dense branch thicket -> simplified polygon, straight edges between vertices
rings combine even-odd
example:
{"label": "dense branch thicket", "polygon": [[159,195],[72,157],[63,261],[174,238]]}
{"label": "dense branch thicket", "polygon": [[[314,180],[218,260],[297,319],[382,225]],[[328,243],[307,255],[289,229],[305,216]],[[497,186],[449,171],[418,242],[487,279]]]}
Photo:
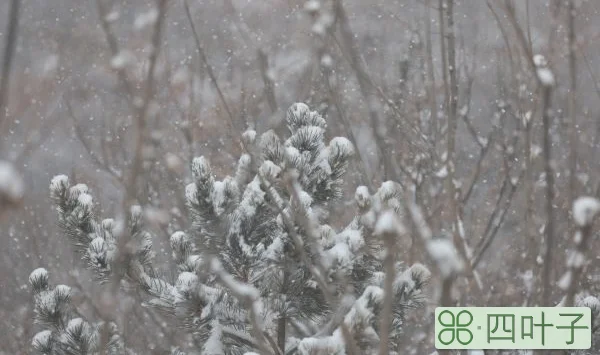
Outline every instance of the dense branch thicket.
{"label": "dense branch thicket", "polygon": [[[59,226],[100,283],[123,282],[136,285],[147,294],[146,305],[168,313],[193,336],[195,349],[203,354],[242,354],[255,352],[263,354],[346,354],[351,348],[363,354],[375,352],[379,346],[382,311],[386,292],[391,295],[391,313],[388,339],[392,353],[401,353],[400,337],[408,311],[423,304],[423,289],[429,278],[429,271],[419,263],[405,268],[395,259],[388,269],[383,265],[396,251],[393,247],[402,236],[403,194],[399,184],[389,181],[371,194],[365,186],[357,187],[356,194],[357,214],[344,228],[337,230],[328,224],[332,203],[341,196],[345,173],[355,150],[349,140],[339,137],[325,141],[326,120],[303,103],[296,103],[287,111],[286,118],[290,136],[283,141],[271,130],[259,136],[253,131],[246,131],[242,138],[245,153],[240,157],[234,174],[218,181],[205,157],[195,158],[191,165],[193,180],[184,190],[193,223],[189,230],[172,233],[170,240],[177,275],[173,281],[166,277],[166,267],[156,265],[151,234],[145,230],[143,207],[131,206],[128,226],[112,219],[98,220],[91,192],[85,184],[72,184],[64,174],[51,179],[50,190],[59,214]],[[89,323],[78,316],[69,304],[69,288],[65,286],[49,287],[47,272],[38,268],[30,276],[36,304],[36,320],[44,329],[34,337],[33,347],[43,354],[93,354],[107,347],[116,355],[125,351],[114,324],[110,324],[110,337],[101,336],[101,325]],[[384,235],[393,242],[386,244]]]}

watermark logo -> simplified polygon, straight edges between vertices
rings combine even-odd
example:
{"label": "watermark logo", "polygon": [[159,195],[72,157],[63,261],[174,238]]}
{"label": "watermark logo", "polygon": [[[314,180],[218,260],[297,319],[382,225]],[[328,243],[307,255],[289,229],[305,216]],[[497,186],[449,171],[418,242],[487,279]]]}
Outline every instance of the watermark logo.
{"label": "watermark logo", "polygon": [[438,334],[438,341],[445,345],[449,345],[456,341],[463,345],[468,345],[473,339],[473,334],[467,327],[473,322],[473,315],[467,310],[463,310],[459,312],[455,316],[453,312],[449,310],[443,310],[437,316],[438,322],[443,328]]}
{"label": "watermark logo", "polygon": [[591,310],[586,307],[437,307],[435,313],[435,344],[437,349],[536,349],[591,349]]}

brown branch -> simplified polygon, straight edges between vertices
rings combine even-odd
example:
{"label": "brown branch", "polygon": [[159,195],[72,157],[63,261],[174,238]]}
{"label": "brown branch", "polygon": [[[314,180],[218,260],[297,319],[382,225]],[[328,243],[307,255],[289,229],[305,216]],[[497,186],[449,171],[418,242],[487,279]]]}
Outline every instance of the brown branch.
{"label": "brown branch", "polygon": [[2,126],[6,117],[8,107],[9,87],[10,77],[18,33],[20,0],[12,0],[11,2],[9,14],[6,40],[4,48],[2,70],[0,78],[0,131],[2,131]]}
{"label": "brown branch", "polygon": [[[577,83],[576,79],[577,73],[576,44],[575,22],[576,12],[574,0],[569,0],[568,7],[568,39],[569,55],[568,59],[569,63],[570,88],[568,98],[569,137],[569,181],[568,200],[571,204],[578,193],[576,181],[577,167],[577,144],[578,140],[577,133],[577,116],[576,97]],[[572,217],[569,213],[568,224],[568,228],[569,234],[572,229]]]}
{"label": "brown branch", "polygon": [[228,117],[232,130],[239,131],[239,129],[235,123],[235,119],[231,110],[219,85],[216,77],[212,67],[208,62],[204,49],[201,44],[200,38],[193,21],[190,9],[187,0],[183,2],[184,6],[186,15],[192,31],[197,51],[198,51],[203,67],[205,68],[216,90],[219,97],[222,102]]}
{"label": "brown branch", "polygon": [[95,165],[109,173],[117,182],[122,183],[122,176],[113,169],[104,161],[99,158],[92,148],[90,143],[86,138],[81,126],[74,114],[71,104],[68,100],[63,100],[67,109],[67,113],[73,124],[73,128],[76,135],[78,139],[82,144],[87,154],[91,157],[92,161]]}
{"label": "brown branch", "polygon": [[262,49],[258,49],[258,59],[260,67],[261,75],[263,80],[264,88],[264,93],[272,113],[275,113],[277,110],[277,104],[274,90],[274,86],[273,82],[268,73],[269,69],[268,56]]}
{"label": "brown branch", "polygon": [[553,211],[554,197],[554,177],[552,157],[551,116],[550,112],[552,87],[547,85],[543,87],[543,106],[542,114],[544,134],[543,137],[544,163],[544,167],[546,182],[546,186],[545,190],[546,196],[546,201],[545,210],[547,221],[545,228],[544,265],[542,277],[542,283],[543,287],[542,300],[544,306],[550,306],[553,255],[554,241],[554,215]]}

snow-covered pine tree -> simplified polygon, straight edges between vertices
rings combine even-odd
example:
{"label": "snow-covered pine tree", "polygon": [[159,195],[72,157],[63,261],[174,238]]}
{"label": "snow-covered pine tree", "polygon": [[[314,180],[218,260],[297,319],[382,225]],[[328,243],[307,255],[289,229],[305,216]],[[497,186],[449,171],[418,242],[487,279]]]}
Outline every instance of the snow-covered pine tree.
{"label": "snow-covered pine tree", "polygon": [[[32,343],[35,350],[42,354],[91,354],[99,350],[100,329],[101,324],[90,324],[79,315],[71,304],[71,287],[64,285],[58,285],[53,288],[50,287],[48,273],[45,269],[39,268],[30,273],[29,282],[34,293],[35,305],[34,311],[35,317],[35,322],[44,328],[34,336]],[[105,344],[106,353],[112,355],[125,354],[124,344],[119,334],[115,322],[108,325],[109,335]]]}
{"label": "snow-covered pine tree", "polygon": [[[125,234],[112,219],[97,220],[90,190],[83,184],[71,185],[66,175],[55,176],[50,184],[51,194],[58,209],[60,226],[100,282],[119,280],[115,275],[118,271],[125,281],[139,286],[148,296],[148,305],[169,313],[192,334],[199,354],[345,354],[349,346],[363,354],[376,353],[379,343],[380,317],[386,290],[390,291],[391,307],[390,348],[393,353],[401,349],[400,336],[407,311],[422,304],[424,287],[430,272],[420,264],[405,268],[396,260],[392,267],[394,278],[385,287],[386,275],[383,265],[386,249],[380,234],[375,229],[378,218],[386,210],[394,211],[399,218],[402,214],[401,191],[399,184],[386,181],[372,196],[365,186],[358,187],[356,193],[357,215],[342,230],[336,230],[326,223],[336,217],[330,215],[332,202],[341,197],[345,174],[355,149],[348,139],[337,137],[325,142],[326,120],[302,102],[290,106],[286,116],[290,137],[283,141],[271,130],[259,136],[253,131],[246,131],[242,137],[245,152],[240,158],[234,175],[217,181],[206,158],[195,158],[192,163],[193,182],[186,186],[185,193],[193,223],[189,230],[173,232],[170,241],[179,276],[171,282],[156,271],[150,233],[144,230],[142,207],[133,206]],[[69,328],[71,312],[52,304],[52,314],[56,322],[35,337],[34,346],[44,354],[63,354],[61,342]],[[46,274],[37,269],[30,279],[36,296],[36,309],[45,309],[49,299],[55,302],[57,290],[49,291]],[[87,342],[88,350],[74,351],[68,354],[93,354],[103,345],[91,329]],[[122,244],[127,244],[127,250],[118,250]],[[394,226],[378,226],[389,231]],[[48,326],[47,321],[38,316],[38,320]],[[128,238],[128,243],[121,243],[120,238]]]}

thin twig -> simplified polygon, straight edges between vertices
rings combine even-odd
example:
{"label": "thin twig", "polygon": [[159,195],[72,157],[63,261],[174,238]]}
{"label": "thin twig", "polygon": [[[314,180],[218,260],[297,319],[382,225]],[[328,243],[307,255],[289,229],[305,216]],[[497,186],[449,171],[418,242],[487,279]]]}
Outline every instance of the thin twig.
{"label": "thin twig", "polygon": [[196,47],[199,53],[203,66],[206,70],[216,90],[219,97],[222,102],[228,117],[232,130],[238,131],[239,129],[235,123],[235,119],[230,108],[220,87],[217,80],[212,67],[208,62],[204,49],[201,44],[200,38],[195,26],[187,0],[183,2],[187,18],[191,27]]}
{"label": "thin twig", "polygon": [[8,26],[6,40],[4,48],[3,57],[2,72],[0,78],[0,131],[2,131],[2,126],[6,117],[8,107],[7,106],[9,91],[9,86],[12,64],[17,40],[18,30],[19,16],[20,0],[12,0],[11,2],[8,21]]}

